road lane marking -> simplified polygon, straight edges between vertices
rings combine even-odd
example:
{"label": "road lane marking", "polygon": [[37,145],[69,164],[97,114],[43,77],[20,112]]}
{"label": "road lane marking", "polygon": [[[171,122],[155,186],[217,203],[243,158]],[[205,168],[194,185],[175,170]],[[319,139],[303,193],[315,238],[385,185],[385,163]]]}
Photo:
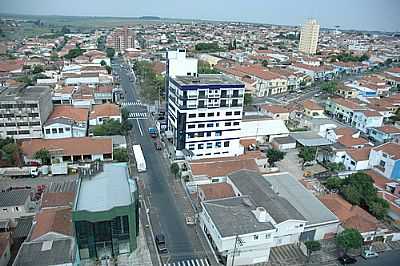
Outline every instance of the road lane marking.
{"label": "road lane marking", "polygon": [[143,136],[143,131],[142,130],[138,119],[136,119],[136,121],[138,125],[138,126],[141,136]]}

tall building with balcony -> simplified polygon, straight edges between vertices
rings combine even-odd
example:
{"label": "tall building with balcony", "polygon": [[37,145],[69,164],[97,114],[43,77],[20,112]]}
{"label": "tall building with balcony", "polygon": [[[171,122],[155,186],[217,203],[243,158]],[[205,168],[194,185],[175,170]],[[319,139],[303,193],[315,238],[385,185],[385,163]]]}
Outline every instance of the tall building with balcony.
{"label": "tall building with balcony", "polygon": [[122,52],[126,49],[131,48],[135,48],[135,34],[133,30],[129,29],[128,30],[128,26],[123,28],[119,28],[115,29],[108,37],[107,40],[107,46],[113,48],[118,52]]}
{"label": "tall building with balcony", "polygon": [[240,126],[242,119],[244,95],[244,84],[225,75],[211,74],[204,74],[195,76],[178,76],[169,79],[168,116],[168,131],[172,132],[173,142],[178,155],[181,153],[194,159],[211,158],[216,157],[235,156],[243,153],[243,147],[239,144],[240,132]]}
{"label": "tall building with balcony", "polygon": [[46,86],[27,86],[29,87],[9,88],[0,89],[0,138],[11,137],[15,139],[38,138],[42,138],[42,127],[53,110],[50,88]]}
{"label": "tall building with balcony", "polygon": [[311,19],[306,22],[303,26],[301,30],[300,40],[299,45],[299,51],[305,54],[312,55],[316,54],[318,41],[320,26],[315,19]]}

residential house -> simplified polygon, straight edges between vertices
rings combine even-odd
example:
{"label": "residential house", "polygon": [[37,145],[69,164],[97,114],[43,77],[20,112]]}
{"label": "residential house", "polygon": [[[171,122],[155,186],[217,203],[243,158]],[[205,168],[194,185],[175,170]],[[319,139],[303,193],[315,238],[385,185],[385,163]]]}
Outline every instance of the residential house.
{"label": "residential house", "polygon": [[310,78],[313,80],[328,80],[332,79],[335,75],[335,71],[333,67],[327,65],[315,66],[310,65],[301,63],[294,63],[288,67],[290,68],[299,71],[305,74]]}
{"label": "residential house", "polygon": [[114,102],[113,92],[113,88],[110,84],[109,86],[97,86],[94,90],[94,100],[96,104],[99,104],[110,103]]}
{"label": "residential house", "polygon": [[345,99],[353,99],[358,97],[358,92],[355,88],[348,86],[345,84],[342,85],[344,86],[337,86],[337,88],[335,94],[339,96],[344,98]]}
{"label": "residential house", "polygon": [[389,230],[373,216],[366,211],[360,207],[356,205],[352,205],[337,194],[327,194],[319,197],[320,201],[340,219],[341,223],[341,228],[339,232],[345,229],[357,229],[361,234],[363,238],[364,242],[371,242],[383,239],[383,243],[386,239],[386,234]]}
{"label": "residential house", "polygon": [[62,87],[57,87],[53,90],[52,97],[52,101],[54,105],[60,104],[64,104],[71,105],[72,103],[72,96],[77,89],[76,87],[72,86],[60,86]]}
{"label": "residential house", "polygon": [[87,134],[88,120],[88,116],[89,110],[85,108],[77,108],[70,105],[56,105],[53,110],[47,121],[43,127],[44,134],[44,138],[47,139],[72,138],[75,137],[85,137]]}
{"label": "residential house", "polygon": [[388,125],[386,125],[379,127],[375,127],[369,128],[368,133],[369,137],[373,139],[375,141],[379,143],[392,142],[400,144],[400,128]]}
{"label": "residential house", "polygon": [[379,173],[383,175],[384,177],[395,180],[400,180],[400,144],[394,143],[389,142],[373,148],[371,150],[369,158],[370,165]]}
{"label": "residential house", "polygon": [[31,189],[16,189],[12,190],[0,192],[0,209],[1,207],[0,216],[0,220],[9,220],[13,223],[16,221],[14,220],[23,216],[33,215],[33,206],[31,202]]}
{"label": "residential house", "polygon": [[400,86],[400,67],[395,67],[389,69],[384,72],[384,79],[394,88],[399,88]]}
{"label": "residential house", "polygon": [[358,111],[355,111],[353,115],[352,122],[352,126],[364,133],[368,133],[369,128],[375,127],[379,127],[383,125],[383,119],[384,119],[383,115],[378,112],[374,110],[362,110]]}
{"label": "residential house", "polygon": [[30,233],[28,240],[23,243],[20,248],[13,264],[13,265],[17,266],[44,265],[71,266],[79,264],[79,260],[77,260],[77,250],[75,240],[73,236],[73,229],[71,217],[71,207],[61,207],[57,208],[44,209],[37,213],[34,224]]}
{"label": "residential house", "polygon": [[325,107],[326,112],[331,115],[336,119],[342,122],[346,123],[351,124],[355,112],[358,111],[364,110],[368,109],[364,106],[355,101],[341,98],[328,98]]}
{"label": "residential house", "polygon": [[313,239],[317,240],[321,239],[327,234],[336,233],[339,220],[293,177],[280,173],[276,175],[269,175],[264,177],[254,171],[239,171],[229,175],[227,182],[233,189],[235,197],[202,201],[202,211],[200,215],[200,225],[219,259],[227,265],[245,265],[268,262],[271,248],[284,245],[296,244],[300,241]]}
{"label": "residential house", "polygon": [[370,169],[369,160],[369,155],[371,148],[372,147],[363,147],[365,148],[355,149],[349,149],[345,151],[345,157],[343,161],[344,167],[345,165],[346,170],[351,171],[358,171],[363,170]]}
{"label": "residential house", "polygon": [[259,106],[259,110],[266,115],[272,118],[273,119],[283,120],[285,121],[289,120],[289,110],[283,106],[277,105],[266,104]]}
{"label": "residential house", "polygon": [[[268,116],[262,116],[256,115],[254,116],[244,116],[241,124],[240,131],[240,137],[243,141],[243,139],[255,139],[259,143],[264,143],[272,141],[276,137],[285,137],[289,135],[289,131],[286,126],[284,120],[278,119],[272,119]],[[275,115],[280,117],[281,113],[276,113]],[[282,113],[284,118],[288,113]]]}
{"label": "residential house", "polygon": [[104,121],[111,119],[121,122],[122,121],[121,112],[119,106],[111,103],[105,103],[107,104],[94,105],[89,115],[89,125],[91,126],[102,125]]}
{"label": "residential house", "polygon": [[78,138],[50,139],[35,139],[23,141],[21,145],[21,151],[25,162],[35,161],[34,154],[41,149],[45,149],[49,151],[51,155],[52,163],[60,163],[64,162],[69,163],[76,163],[82,161],[109,160],[113,160],[113,154],[112,139],[99,139],[87,137],[80,137]]}
{"label": "residential house", "polygon": [[215,183],[199,185],[198,188],[198,198],[200,202],[205,201],[217,199],[221,199],[226,198],[235,197],[235,194],[230,184],[223,182],[221,183]]}
{"label": "residential house", "polygon": [[324,108],[319,105],[319,104],[312,100],[305,100],[303,104],[303,111],[304,115],[309,117],[316,118],[323,118],[325,117],[324,112]]}

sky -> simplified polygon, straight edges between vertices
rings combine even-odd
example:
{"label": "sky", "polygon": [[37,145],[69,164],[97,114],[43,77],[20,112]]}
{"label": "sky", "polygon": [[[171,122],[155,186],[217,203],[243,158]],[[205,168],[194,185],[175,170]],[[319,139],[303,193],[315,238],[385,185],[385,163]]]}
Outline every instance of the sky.
{"label": "sky", "polygon": [[284,25],[300,25],[309,18],[316,18],[322,27],[331,28],[337,25],[344,29],[375,30],[400,32],[400,0],[191,0],[86,0],[0,0],[0,13],[44,15],[102,16],[133,17],[153,15],[165,18],[177,18],[234,21],[264,23]]}

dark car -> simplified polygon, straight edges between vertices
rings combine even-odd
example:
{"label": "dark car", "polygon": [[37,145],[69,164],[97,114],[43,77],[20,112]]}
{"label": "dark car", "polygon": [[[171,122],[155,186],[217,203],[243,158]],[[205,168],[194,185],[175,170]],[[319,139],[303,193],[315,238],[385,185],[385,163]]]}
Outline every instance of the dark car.
{"label": "dark car", "polygon": [[162,234],[158,234],[157,236],[156,234],[155,240],[158,250],[160,254],[168,253],[168,251],[166,245],[165,236]]}
{"label": "dark car", "polygon": [[338,258],[339,262],[343,265],[354,264],[357,262],[357,259],[354,258],[347,255],[344,255]]}

